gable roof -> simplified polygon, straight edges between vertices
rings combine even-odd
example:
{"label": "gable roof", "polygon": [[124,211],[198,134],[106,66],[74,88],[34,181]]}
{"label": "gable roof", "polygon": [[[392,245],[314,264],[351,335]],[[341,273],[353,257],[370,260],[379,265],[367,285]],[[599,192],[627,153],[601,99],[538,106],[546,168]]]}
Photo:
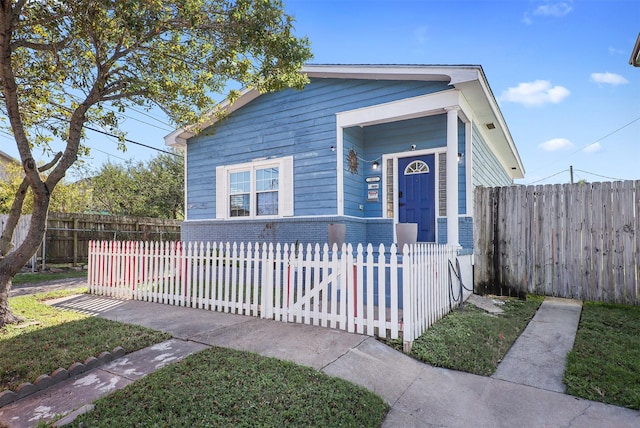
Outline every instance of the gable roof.
{"label": "gable roof", "polygon": [[[361,79],[380,80],[443,81],[461,91],[475,114],[474,121],[478,129],[492,148],[505,169],[514,178],[524,178],[524,168],[516,147],[481,66],[476,65],[326,65],[306,65],[300,70],[310,78]],[[192,127],[178,129],[165,137],[165,144],[174,147],[184,147],[188,139],[196,135]],[[246,105],[261,95],[257,90],[245,89],[235,103],[223,102],[219,107],[230,113]],[[213,114],[201,125],[202,129],[214,124],[217,118]]]}

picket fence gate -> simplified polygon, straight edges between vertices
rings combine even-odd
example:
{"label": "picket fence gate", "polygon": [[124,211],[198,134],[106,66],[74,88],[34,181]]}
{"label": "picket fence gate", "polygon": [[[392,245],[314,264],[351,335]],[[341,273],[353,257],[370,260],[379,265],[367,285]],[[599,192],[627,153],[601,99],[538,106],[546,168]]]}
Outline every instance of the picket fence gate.
{"label": "picket fence gate", "polygon": [[405,247],[401,254],[393,243],[389,248],[358,245],[355,251],[350,244],[339,247],[282,244],[91,241],[89,245],[88,285],[91,293],[105,296],[175,305],[339,329],[362,334],[397,339],[401,331],[405,349],[433,323],[450,311],[453,306],[452,298],[451,261],[456,258],[457,248],[445,245],[417,244]]}

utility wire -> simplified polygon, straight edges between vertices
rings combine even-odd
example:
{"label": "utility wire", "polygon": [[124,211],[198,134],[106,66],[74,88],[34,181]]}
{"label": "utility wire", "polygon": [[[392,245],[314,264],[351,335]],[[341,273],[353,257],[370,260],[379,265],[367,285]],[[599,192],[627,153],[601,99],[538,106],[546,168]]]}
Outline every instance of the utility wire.
{"label": "utility wire", "polygon": [[563,173],[565,173],[569,170],[566,169],[564,170],[563,170],[541,179],[529,183],[526,185],[531,185],[548,179]]}
{"label": "utility wire", "polygon": [[617,181],[625,181],[625,179],[617,178],[601,175],[583,170],[578,169],[574,168],[574,171],[578,171],[581,172],[595,176],[612,180]]}
{"label": "utility wire", "polygon": [[637,117],[628,123],[624,125],[604,136],[590,144],[587,145],[583,147],[579,150],[577,151],[580,151],[591,145],[601,141],[616,133],[629,126],[638,121],[640,121],[640,117]]}
{"label": "utility wire", "polygon": [[[172,155],[178,157],[182,157],[182,155],[173,152],[167,151],[148,145],[125,138],[124,139],[125,142],[137,145],[147,148],[155,150],[163,153]],[[105,131],[90,127],[85,125],[84,128],[101,134],[116,138],[120,138],[115,135]]]}
{"label": "utility wire", "polygon": [[[594,141],[588,144],[584,145],[578,149],[568,154],[567,157],[575,154],[584,150],[588,147],[601,141],[613,135],[638,121],[640,121],[640,117],[638,117],[621,126],[613,131]],[[563,161],[559,159],[559,160],[551,163],[553,164]],[[532,173],[539,170],[540,168],[536,169],[538,170],[531,171]],[[536,181],[536,182],[544,180],[544,179]],[[545,165],[549,166],[550,164]],[[549,178],[551,177],[546,177]]]}
{"label": "utility wire", "polygon": [[104,154],[110,157],[114,157],[115,158],[126,162],[127,160],[127,159],[117,156],[107,152],[101,150],[94,147],[90,147],[90,148],[92,151],[96,151]]}

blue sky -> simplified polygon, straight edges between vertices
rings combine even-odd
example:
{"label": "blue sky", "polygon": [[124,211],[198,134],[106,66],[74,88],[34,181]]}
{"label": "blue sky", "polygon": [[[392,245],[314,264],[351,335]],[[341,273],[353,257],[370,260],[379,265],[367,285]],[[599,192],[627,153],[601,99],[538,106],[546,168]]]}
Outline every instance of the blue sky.
{"label": "blue sky", "polygon": [[[640,179],[640,69],[629,65],[631,50],[640,31],[640,0],[567,0],[563,1],[507,0],[498,1],[428,0],[419,1],[407,0],[384,1],[368,0],[284,0],[286,11],[296,18],[296,34],[309,36],[316,64],[473,64],[482,66],[521,156],[526,170],[525,179],[517,181],[524,184],[560,183],[569,181],[569,165],[573,166],[575,180],[606,181],[613,179]],[[165,150],[163,137],[173,129],[160,114],[145,115],[130,110],[123,126],[129,133],[129,139]],[[126,159],[147,160],[158,152],[130,144],[127,153],[119,152],[113,139],[90,132],[92,138],[88,145],[93,148],[91,163],[96,167],[107,160],[120,163]],[[6,153],[18,155],[9,140],[4,136],[0,141]]]}

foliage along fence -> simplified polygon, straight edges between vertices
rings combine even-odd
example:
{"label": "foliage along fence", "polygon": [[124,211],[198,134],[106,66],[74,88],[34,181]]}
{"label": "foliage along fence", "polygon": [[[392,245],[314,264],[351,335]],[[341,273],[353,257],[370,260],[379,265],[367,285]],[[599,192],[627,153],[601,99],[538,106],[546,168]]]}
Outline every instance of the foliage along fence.
{"label": "foliage along fence", "polygon": [[448,246],[429,244],[406,246],[404,254],[398,254],[394,243],[386,254],[383,244],[376,249],[370,244],[365,248],[359,244],[355,252],[351,245],[343,245],[341,249],[308,245],[305,249],[295,245],[209,243],[92,241],[90,245],[88,282],[90,292],[100,295],[197,308],[340,329],[352,332],[396,339],[402,330],[405,349],[434,322],[452,309],[449,262],[456,258],[457,248]]}
{"label": "foliage along fence", "polygon": [[505,287],[519,292],[627,304],[640,304],[640,280],[639,276],[640,254],[640,181],[587,183],[535,186],[516,186],[492,188],[476,187],[474,224],[475,284],[481,288]]}

